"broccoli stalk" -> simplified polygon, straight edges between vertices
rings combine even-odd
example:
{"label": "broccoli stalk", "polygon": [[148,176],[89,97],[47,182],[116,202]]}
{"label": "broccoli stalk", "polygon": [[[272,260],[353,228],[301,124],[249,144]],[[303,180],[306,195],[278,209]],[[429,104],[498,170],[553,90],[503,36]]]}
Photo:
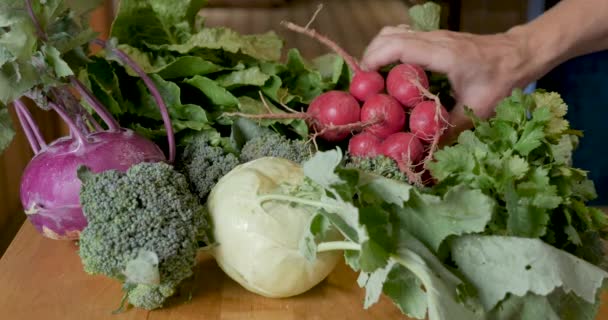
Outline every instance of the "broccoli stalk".
{"label": "broccoli stalk", "polygon": [[205,230],[204,208],[190,190],[186,178],[165,162],[136,164],[125,173],[113,170],[95,174],[85,167],[79,168],[78,175],[82,183],[80,199],[88,224],[81,234],[79,244],[79,254],[85,271],[90,274],[101,274],[123,282],[128,302],[134,306],[150,310],[162,307],[166,299],[174,295],[180,284],[192,275],[198,248],[197,240],[200,236],[200,230]]}

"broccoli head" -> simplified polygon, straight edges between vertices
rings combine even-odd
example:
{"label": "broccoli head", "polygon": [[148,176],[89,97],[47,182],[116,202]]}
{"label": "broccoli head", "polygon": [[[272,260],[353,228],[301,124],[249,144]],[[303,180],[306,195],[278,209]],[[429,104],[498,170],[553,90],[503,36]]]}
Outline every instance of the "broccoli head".
{"label": "broccoli head", "polygon": [[166,163],[141,163],[133,166],[125,173],[113,170],[95,174],[85,167],[79,168],[78,175],[82,183],[80,198],[84,214],[88,222],[87,227],[82,231],[79,242],[79,254],[85,271],[90,274],[100,274],[123,281],[129,302],[134,306],[150,310],[161,307],[166,299],[173,295],[182,281],[192,275],[198,247],[199,230],[203,230],[206,223],[204,216],[204,208],[190,190],[186,178]]}
{"label": "broccoli head", "polygon": [[280,134],[273,131],[269,131],[255,137],[245,143],[241,151],[240,158],[242,162],[247,162],[264,157],[274,157],[283,158],[298,163],[302,163],[310,158],[314,153],[311,145],[303,140],[292,140]]}
{"label": "broccoli head", "polygon": [[382,155],[374,157],[350,157],[345,165],[348,168],[358,169],[365,172],[382,176],[386,178],[392,179],[403,182],[408,182],[408,177],[402,172],[401,172],[396,162],[392,159]]}
{"label": "broccoli head", "polygon": [[198,196],[201,201],[204,202],[208,194],[222,176],[226,174],[239,164],[239,160],[234,154],[225,152],[221,147],[211,145],[209,139],[203,135],[197,135],[189,140],[178,157],[176,165],[179,171],[185,174],[190,183],[192,189]]}

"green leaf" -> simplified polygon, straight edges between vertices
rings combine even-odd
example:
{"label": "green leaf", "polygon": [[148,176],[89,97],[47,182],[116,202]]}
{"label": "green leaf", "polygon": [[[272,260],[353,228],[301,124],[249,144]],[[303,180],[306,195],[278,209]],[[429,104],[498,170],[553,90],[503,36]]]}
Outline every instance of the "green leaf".
{"label": "green leaf", "polygon": [[[178,78],[191,77],[197,75],[205,75],[220,71],[227,69],[201,57],[195,56],[179,56],[175,57],[168,55],[155,55],[150,52],[146,52],[132,46],[124,44],[119,44],[118,48],[127,54],[131,59],[135,61],[142,70],[147,73],[156,73],[165,80]],[[124,66],[128,75],[136,77],[140,76],[129,66]],[[121,60],[111,54],[106,53],[106,59],[115,60],[121,64]]]}
{"label": "green leaf", "polygon": [[182,54],[186,54],[194,51],[203,49],[222,50],[229,53],[236,54],[243,54],[256,60],[269,61],[276,61],[280,59],[283,42],[273,30],[262,34],[246,35],[242,35],[233,30],[222,27],[217,28],[205,28],[194,34],[184,43],[176,44],[173,42],[162,41],[155,42],[159,45],[147,45],[154,50],[164,50],[173,51]]}
{"label": "green leaf", "polygon": [[316,260],[317,247],[318,243],[322,241],[327,239],[327,236],[330,232],[330,230],[335,230],[329,220],[323,215],[319,214],[313,216],[310,222],[306,232],[300,244],[300,253],[304,255],[308,261],[313,262]]}
{"label": "green leaf", "polygon": [[194,31],[194,23],[197,14],[207,1],[203,0],[178,0],[169,2],[162,0],[138,1],[140,0],[122,0],[119,4],[116,17],[112,25],[111,32],[111,37],[116,37],[119,43],[131,45],[135,47],[142,47],[143,44],[175,44],[182,43],[188,40],[190,36]]}
{"label": "green leaf", "polygon": [[239,105],[239,100],[226,89],[217,84],[218,83],[206,77],[197,75],[189,79],[184,80],[184,82],[195,87],[201,91],[210,101],[213,105],[220,106],[231,107]]}
{"label": "green leaf", "polygon": [[514,146],[514,149],[520,153],[521,155],[526,156],[532,151],[542,145],[542,140],[545,136],[544,128],[544,124],[532,121],[525,123],[524,130],[520,138]]}
{"label": "green leaf", "polygon": [[[201,130],[206,127],[208,120],[206,112],[201,106],[192,104],[182,104],[180,96],[181,90],[178,85],[172,82],[164,80],[154,73],[151,77],[158,89],[162,98],[167,106],[173,127],[177,133],[184,129],[188,129]],[[141,80],[138,84],[142,98],[141,106],[129,111],[138,115],[156,120],[162,120],[161,115],[156,101]]]}
{"label": "green leaf", "polygon": [[220,86],[231,89],[241,86],[263,86],[270,77],[270,76],[264,73],[256,66],[248,69],[235,71],[228,74],[223,75],[219,77],[215,80]]}
{"label": "green leaf", "polygon": [[532,96],[536,104],[537,108],[545,108],[550,111],[551,117],[545,130],[546,135],[554,139],[560,137],[569,127],[569,122],[563,117],[566,115],[568,107],[557,92],[536,92],[532,94]]}
{"label": "green leaf", "polygon": [[266,83],[262,87],[262,92],[276,103],[283,104],[285,105],[292,101],[295,97],[289,93],[288,89],[282,87],[283,83],[280,77],[276,75],[272,75]]}
{"label": "green leaf", "polygon": [[481,319],[481,316],[460,302],[457,293],[458,287],[461,282],[447,278],[441,277],[423,257],[411,250],[407,249],[402,249],[397,252],[398,256],[395,260],[408,269],[420,279],[427,293],[428,316],[429,320],[441,320],[445,319],[456,320],[468,320]]}
{"label": "green leaf", "polygon": [[553,309],[546,297],[533,294],[528,294],[522,297],[516,296],[510,296],[489,313],[489,319],[496,320],[563,320]]}
{"label": "green leaf", "polygon": [[555,248],[538,239],[533,239],[499,236],[480,236],[466,235],[453,240],[451,249],[452,255],[460,271],[476,288],[479,292],[479,296],[485,309],[490,310],[509,293],[521,296],[529,292],[544,296],[548,295],[557,288],[561,288],[567,292],[573,292],[578,296],[590,303],[595,303],[596,295],[608,273],[591,264],[576,257],[566,252]]}
{"label": "green leaf", "polygon": [[12,125],[12,121],[9,112],[7,108],[0,103],[0,154],[5,150],[12,141],[15,134],[15,132]]}
{"label": "green leaf", "polygon": [[47,46],[43,45],[42,49],[45,54],[47,62],[52,69],[56,77],[61,78],[69,76],[74,74],[72,70],[66,62],[61,58],[60,53],[57,49],[51,46]]}
{"label": "green leaf", "polygon": [[539,237],[545,234],[546,230],[546,225],[549,220],[549,215],[547,210],[535,207],[522,200],[512,184],[508,184],[505,189],[505,196],[506,208],[509,215],[508,222],[508,230],[511,235],[526,237]]}
{"label": "green leaf", "polygon": [[371,273],[361,272],[357,281],[360,287],[365,287],[364,309],[368,309],[370,307],[378,301],[383,291],[384,284],[386,280],[388,275],[393,268],[396,262],[392,261],[384,266],[378,269]]}
{"label": "green leaf", "polygon": [[408,11],[410,19],[412,23],[413,29],[423,31],[431,31],[436,30],[440,28],[441,6],[431,1],[428,1],[423,4],[419,5],[415,5],[411,7]]}
{"label": "green leaf", "polygon": [[402,183],[393,179],[390,179],[377,176],[367,177],[363,178],[372,180],[368,182],[362,182],[360,188],[360,197],[365,203],[376,204],[382,204],[386,203],[393,204],[400,207],[404,207],[404,202],[408,202],[414,187],[408,184]]}
{"label": "green leaf", "polygon": [[478,190],[471,189],[462,185],[451,187],[442,199],[436,196],[415,193],[410,196],[410,200],[401,207],[395,210],[400,222],[400,227],[406,229],[421,241],[437,252],[441,243],[449,236],[483,231],[493,215],[495,201]]}
{"label": "green leaf", "polygon": [[336,54],[331,53],[329,54],[322,55],[312,60],[313,68],[318,71],[324,81],[334,84],[337,84],[339,81],[343,71],[346,65],[344,61],[340,56]]}
{"label": "green leaf", "polygon": [[395,265],[389,273],[384,283],[383,289],[383,293],[389,297],[393,301],[403,314],[418,319],[424,319],[426,314],[427,307],[426,298],[426,294],[422,288],[422,284],[416,276],[406,268],[400,265]]}

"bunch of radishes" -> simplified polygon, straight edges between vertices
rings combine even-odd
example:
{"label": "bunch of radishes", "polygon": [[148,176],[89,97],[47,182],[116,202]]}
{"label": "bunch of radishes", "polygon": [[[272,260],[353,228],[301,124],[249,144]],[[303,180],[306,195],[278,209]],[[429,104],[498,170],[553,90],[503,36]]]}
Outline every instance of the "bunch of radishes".
{"label": "bunch of radishes", "polygon": [[448,112],[441,104],[438,99],[429,92],[429,81],[423,69],[419,66],[408,64],[398,64],[389,71],[384,87],[384,79],[379,85],[377,77],[381,75],[377,72],[363,71],[354,64],[355,75],[348,91],[362,103],[360,115],[360,121],[365,122],[381,119],[383,120],[364,129],[350,138],[348,150],[352,156],[363,157],[374,157],[382,154],[395,160],[402,171],[407,172],[422,161],[428,149],[435,148],[443,132],[448,127]]}
{"label": "bunch of radishes", "polygon": [[312,29],[302,27],[290,22],[283,22],[288,29],[307,35],[322,42],[342,57],[354,73],[348,92],[336,90],[327,91],[314,99],[305,112],[294,112],[283,114],[267,114],[249,115],[240,113],[232,114],[256,119],[274,119],[297,118],[305,120],[314,132],[313,136],[331,142],[342,142],[348,139],[348,150],[350,155],[358,157],[373,157],[382,155],[395,159],[401,171],[412,177],[421,175],[423,160],[430,159],[443,132],[448,126],[448,113],[437,97],[428,91],[429,81],[425,72],[420,66],[409,64],[399,64],[390,69],[386,79],[377,71],[363,71],[354,58],[347,53],[334,42]]}

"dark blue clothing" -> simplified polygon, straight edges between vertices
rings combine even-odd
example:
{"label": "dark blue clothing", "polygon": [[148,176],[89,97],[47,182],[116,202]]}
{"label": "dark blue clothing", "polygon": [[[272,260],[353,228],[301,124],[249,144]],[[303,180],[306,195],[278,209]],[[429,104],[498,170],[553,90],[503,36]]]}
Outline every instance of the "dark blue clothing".
{"label": "dark blue clothing", "polygon": [[567,116],[572,128],[582,130],[585,136],[581,139],[580,144],[574,155],[574,166],[589,171],[589,176],[594,182],[599,197],[591,204],[598,205],[608,205],[608,51],[598,52],[570,60],[557,67],[537,82],[537,88],[559,93],[569,107]]}

